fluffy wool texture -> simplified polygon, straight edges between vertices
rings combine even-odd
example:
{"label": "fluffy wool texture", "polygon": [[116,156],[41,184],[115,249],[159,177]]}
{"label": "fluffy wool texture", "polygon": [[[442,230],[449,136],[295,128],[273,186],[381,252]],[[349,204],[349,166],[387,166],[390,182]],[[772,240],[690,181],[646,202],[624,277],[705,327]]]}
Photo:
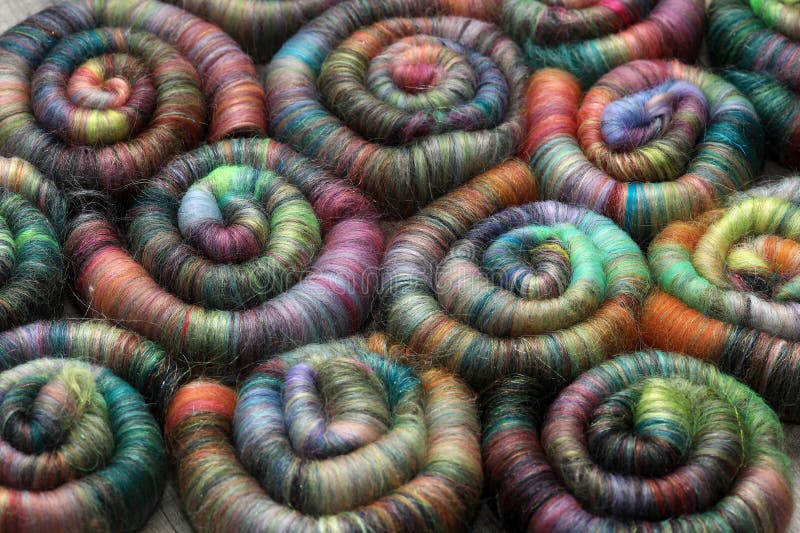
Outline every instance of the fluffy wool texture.
{"label": "fluffy wool texture", "polygon": [[142,527],[158,503],[164,484],[167,456],[158,423],[148,407],[149,402],[158,418],[177,385],[180,374],[161,348],[133,333],[101,322],[39,322],[0,334],[0,457],[0,529],[11,531],[132,531]]}
{"label": "fluffy wool texture", "polygon": [[[501,211],[504,206],[524,203],[523,189],[511,183],[506,174],[513,166],[494,171],[431,204],[401,228],[390,242],[383,264],[381,298],[388,333],[422,355],[453,370],[478,388],[507,373],[520,372],[562,384],[609,355],[637,346],[638,310],[649,285],[649,274],[643,255],[632,239],[607,218],[585,209],[554,202],[531,203]],[[517,196],[506,196],[508,186]]]}
{"label": "fluffy wool texture", "polygon": [[693,221],[672,224],[654,239],[648,253],[648,259],[658,288],[648,298],[642,320],[643,338],[653,347],[681,351],[716,363],[724,370],[738,377],[766,398],[785,420],[800,421],[800,326],[800,178],[794,177],[777,183],[755,189],[734,197],[727,208],[709,211]]}
{"label": "fluffy wool texture", "polygon": [[676,353],[646,352],[619,356],[585,373],[561,392],[549,407],[535,381],[523,376],[510,376],[499,382],[487,395],[484,411],[483,453],[487,480],[498,493],[500,505],[509,523],[536,532],[607,531],[723,531],[778,532],[787,530],[793,506],[788,475],[789,461],[783,450],[783,432],[775,413],[749,388],[710,365]]}
{"label": "fluffy wool texture", "polygon": [[800,68],[796,59],[800,51],[800,13],[795,5],[771,0],[762,0],[747,2],[740,0],[714,0],[709,8],[708,50],[715,65],[729,68],[724,76],[748,96],[757,110],[766,130],[772,151],[782,163],[795,168],[800,167],[800,103],[797,92],[800,87]]}
{"label": "fluffy wool texture", "polygon": [[167,0],[219,26],[230,35],[258,62],[267,62],[283,43],[306,23],[324,11],[343,0]]}
{"label": "fluffy wool texture", "polygon": [[603,0],[599,1],[575,0],[561,0],[554,2],[534,0],[502,0],[502,26],[524,50],[528,64],[535,70],[547,67],[557,67],[571,72],[588,87],[602,75],[620,65],[638,59],[677,58],[690,62],[697,58],[704,31],[705,6],[703,0]]}
{"label": "fluffy wool texture", "polygon": [[187,514],[197,530],[227,532],[234,523],[239,531],[462,531],[468,523],[482,492],[483,480],[478,439],[480,428],[473,392],[451,375],[435,369],[417,374],[391,359],[381,338],[353,338],[327,344],[307,346],[258,365],[236,392],[214,382],[196,381],[181,388],[170,406],[165,428],[177,466],[179,487]]}
{"label": "fluffy wool texture", "polygon": [[524,84],[527,73],[518,48],[497,26],[476,19],[448,16],[454,10],[445,3],[426,0],[352,0],[333,7],[307,25],[275,55],[265,74],[270,128],[279,139],[332,166],[338,172],[363,188],[392,212],[407,215],[434,198],[508,158],[516,152],[524,130]]}
{"label": "fluffy wool texture", "polygon": [[546,69],[535,73],[529,83],[528,132],[524,153],[539,181],[543,197],[588,207],[611,218],[639,241],[646,241],[673,220],[686,219],[719,205],[727,195],[750,184],[760,169],[763,157],[764,134],[755,110],[748,100],[725,80],[705,70],[675,61],[649,61],[641,60],[621,66],[602,77],[584,96],[577,79],[562,70]]}
{"label": "fluffy wool texture", "polygon": [[244,139],[205,146],[173,160],[137,198],[127,216],[116,225],[106,214],[86,213],[76,218],[64,249],[74,266],[76,290],[83,301],[96,315],[110,318],[162,344],[174,353],[185,355],[192,363],[213,365],[226,373],[288,348],[355,332],[365,321],[371,308],[384,241],[369,200],[355,189],[280,143],[266,139]]}
{"label": "fluffy wool texture", "polygon": [[0,331],[37,319],[52,316],[61,310],[66,274],[60,243],[66,229],[67,207],[61,192],[32,165],[18,158],[0,158]]}
{"label": "fluffy wool texture", "polygon": [[231,135],[264,134],[266,127],[264,92],[258,82],[252,60],[220,29],[176,7],[149,0],[130,2],[123,0],[83,0],[59,4],[38,13],[0,36],[0,150],[30,161],[57,183],[65,182],[117,191],[128,188],[153,175],[169,158],[206,140],[214,141]]}

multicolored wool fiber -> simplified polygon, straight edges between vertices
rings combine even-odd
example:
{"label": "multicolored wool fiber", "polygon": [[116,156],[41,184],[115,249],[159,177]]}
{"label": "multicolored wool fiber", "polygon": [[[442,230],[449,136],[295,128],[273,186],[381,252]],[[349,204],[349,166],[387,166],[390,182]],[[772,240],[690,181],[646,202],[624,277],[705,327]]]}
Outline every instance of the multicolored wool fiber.
{"label": "multicolored wool fiber", "polygon": [[176,7],[151,0],[132,2],[125,0],[82,0],[62,3],[46,9],[7,31],[0,38],[0,149],[4,154],[19,156],[29,161],[55,182],[102,188],[113,191],[127,190],[152,176],[173,156],[198,145],[204,138],[213,141],[234,135],[263,134],[266,130],[264,91],[257,81],[253,62],[233,40],[216,27]]}
{"label": "multicolored wool fiber", "polygon": [[800,64],[797,60],[800,49],[800,12],[794,3],[771,0],[713,0],[709,7],[709,28],[707,39],[709,54],[715,65],[728,68],[724,75],[749,98],[757,111],[767,133],[771,151],[782,164],[795,168],[800,167],[800,100],[797,95],[800,88]]}
{"label": "multicolored wool fiber", "polygon": [[47,179],[31,164],[21,159],[0,157],[0,331],[29,322],[35,319],[54,316],[61,310],[66,280],[66,272],[60,244],[67,226],[67,207],[65,198],[53,183]]}
{"label": "multicolored wool fiber", "polygon": [[[381,298],[387,331],[394,339],[460,375],[479,389],[507,373],[525,373],[561,385],[610,355],[636,346],[638,342],[638,312],[649,285],[649,274],[644,257],[632,239],[608,219],[588,210],[555,202],[528,203],[518,207],[503,207],[524,203],[521,185],[511,185],[508,173],[519,163],[510,162],[429,205],[393,236],[383,262]],[[506,187],[517,194],[509,196]],[[530,177],[518,174],[521,181]]]}
{"label": "multicolored wool fiber", "polygon": [[642,318],[643,339],[652,347],[683,352],[716,364],[723,370],[741,379],[770,402],[783,419],[800,422],[800,270],[800,178],[794,177],[777,183],[759,187],[733,197],[728,207],[707,212],[693,221],[673,223],[655,238],[648,251],[648,259],[657,287],[648,298]]}
{"label": "multicolored wool fiber", "polygon": [[776,415],[754,391],[710,365],[676,353],[644,352],[618,356],[586,372],[562,391],[549,406],[543,391],[527,376],[510,376],[500,381],[488,392],[484,405],[483,444],[484,464],[488,483],[498,494],[500,506],[509,524],[536,532],[621,531],[736,531],[773,533],[787,530],[793,506],[789,478],[789,461],[783,450],[783,431]]}
{"label": "multicolored wool fiber", "polygon": [[173,160],[137,197],[125,219],[116,224],[104,213],[83,213],[75,219],[64,250],[75,268],[75,289],[90,310],[155,340],[175,354],[184,354],[193,365],[209,364],[226,373],[292,347],[354,333],[362,326],[370,312],[383,250],[383,237],[368,199],[357,190],[279,142],[267,139],[236,139],[202,147]]}
{"label": "multicolored wool fiber", "polygon": [[455,377],[437,369],[417,374],[390,358],[380,340],[353,338],[327,344],[306,346],[258,365],[236,392],[215,382],[195,381],[180,389],[167,414],[166,432],[177,467],[179,487],[187,515],[197,530],[227,532],[233,523],[241,531],[462,531],[469,523],[484,488],[479,445],[480,426],[473,392]]}
{"label": "multicolored wool fiber", "polygon": [[564,71],[552,69],[541,70],[532,76],[528,90],[528,132],[524,153],[540,183],[543,197],[588,207],[613,219],[638,241],[647,241],[671,221],[690,218],[719,205],[726,196],[749,185],[757,176],[762,164],[764,136],[757,114],[747,99],[725,80],[703,69],[674,61],[649,61],[641,60],[620,66],[603,77],[583,95],[577,78]]}
{"label": "multicolored wool fiber", "polygon": [[102,322],[58,321],[40,322],[0,333],[0,457],[0,528],[4,531],[133,531],[142,527],[159,502],[165,479],[167,455],[157,420],[177,387],[181,375],[162,349],[137,335]]}
{"label": "multicolored wool fiber", "polygon": [[427,0],[352,0],[333,7],[307,25],[281,48],[268,66],[265,80],[270,129],[277,138],[333,167],[337,173],[352,180],[394,214],[410,215],[419,207],[515,154],[524,133],[524,85],[527,72],[517,46],[497,27],[485,21],[447,15],[453,10],[442,2]]}
{"label": "multicolored wool fiber", "polygon": [[640,59],[676,58],[691,62],[697,58],[703,36],[705,11],[703,0],[561,0],[554,1],[525,0],[502,0],[502,26],[524,50],[527,62],[534,71],[548,67],[560,68],[572,73],[588,88],[601,76],[621,64]]}

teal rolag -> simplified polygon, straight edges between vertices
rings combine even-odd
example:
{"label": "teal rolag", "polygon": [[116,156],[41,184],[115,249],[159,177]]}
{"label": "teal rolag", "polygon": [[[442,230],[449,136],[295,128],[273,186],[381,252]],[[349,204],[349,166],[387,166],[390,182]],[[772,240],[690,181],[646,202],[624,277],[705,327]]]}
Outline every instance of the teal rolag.
{"label": "teal rolag", "polygon": [[159,501],[166,477],[167,455],[159,425],[165,408],[183,376],[178,366],[172,363],[163,349],[131,332],[97,321],[57,321],[36,323],[0,333],[0,418],[3,422],[0,437],[0,527],[4,531],[133,531],[142,528]]}
{"label": "teal rolag", "polygon": [[749,2],[742,0],[713,0],[709,7],[708,51],[714,64],[727,69],[724,74],[726,78],[740,89],[752,102],[758,112],[767,134],[771,151],[781,163],[794,168],[800,167],[800,101],[797,94],[800,89],[800,68],[796,59],[800,51],[800,12],[796,4],[774,0],[761,0]]}

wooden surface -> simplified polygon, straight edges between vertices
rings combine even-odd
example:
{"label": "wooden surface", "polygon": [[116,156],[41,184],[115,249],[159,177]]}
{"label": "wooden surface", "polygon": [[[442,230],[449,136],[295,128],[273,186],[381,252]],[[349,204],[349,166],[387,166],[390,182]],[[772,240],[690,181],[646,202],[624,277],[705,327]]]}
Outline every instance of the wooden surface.
{"label": "wooden surface", "polygon": [[[166,533],[170,532],[183,533],[191,532],[192,529],[182,512],[172,472],[169,473],[170,478],[163,496],[161,503],[143,531],[147,533]],[[784,428],[786,437],[787,450],[792,460],[792,476],[794,484],[793,491],[796,511],[793,517],[790,531],[800,532],[800,425],[785,424]],[[52,0],[0,0],[0,32],[43,8],[56,2]],[[484,505],[472,529],[477,532],[486,533],[498,530],[494,518]],[[773,163],[768,163],[765,173],[769,175],[786,174],[786,170]],[[77,312],[73,311],[69,315],[77,316]]]}

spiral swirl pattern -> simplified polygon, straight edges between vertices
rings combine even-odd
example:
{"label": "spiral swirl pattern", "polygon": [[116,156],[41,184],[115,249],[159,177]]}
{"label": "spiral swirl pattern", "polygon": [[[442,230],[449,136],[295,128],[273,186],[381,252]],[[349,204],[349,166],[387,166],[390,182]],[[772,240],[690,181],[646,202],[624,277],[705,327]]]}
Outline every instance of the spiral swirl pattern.
{"label": "spiral swirl pattern", "polygon": [[654,347],[681,351],[716,363],[724,370],[737,376],[766,398],[784,419],[795,421],[800,420],[800,329],[797,324],[800,313],[800,262],[797,258],[800,251],[800,193],[800,179],[791,178],[777,184],[755,189],[737,197],[730,207],[707,212],[694,221],[671,224],[654,239],[647,256],[658,287],[646,302],[642,327],[645,341]]}
{"label": "spiral swirl pattern", "polygon": [[[449,7],[425,0],[356,0],[336,5],[306,26],[275,55],[265,76],[271,129],[277,138],[332,166],[340,174],[355,182],[388,208],[405,215],[470,178],[494,166],[515,153],[523,133],[524,81],[527,74],[517,47],[495,25],[475,19],[447,16]],[[442,15],[429,19],[424,15]]]}
{"label": "spiral swirl pattern", "polygon": [[242,530],[283,531],[462,531],[481,495],[483,480],[478,439],[480,429],[473,393],[453,376],[434,369],[417,375],[391,358],[379,341],[355,338],[323,345],[310,345],[258,365],[237,392],[213,382],[193,382],[181,389],[169,408],[166,429],[177,465],[179,485],[186,511],[197,530],[226,532],[232,523]]}
{"label": "spiral swirl pattern", "polygon": [[578,81],[566,72],[550,69],[535,73],[529,84],[530,105],[528,109],[529,129],[525,150],[533,171],[540,178],[543,197],[588,207],[611,218],[640,241],[647,241],[671,221],[689,218],[719,205],[725,196],[748,185],[758,173],[763,159],[763,132],[756,113],[749,101],[730,84],[710,72],[674,61],[642,61],[632,62],[617,68],[601,78],[585,95],[581,94]]}
{"label": "spiral swirl pattern", "polygon": [[266,117],[263,90],[258,83],[253,63],[223,31],[182,10],[153,0],[132,3],[122,0],[83,0],[50,7],[7,31],[0,38],[0,146],[4,152],[29,160],[57,183],[66,182],[116,191],[131,187],[152,176],[167,160],[207,139],[212,141],[236,134],[265,133]]}
{"label": "spiral swirl pattern", "polygon": [[783,450],[783,432],[775,413],[749,388],[710,365],[676,353],[644,352],[619,356],[587,372],[562,391],[549,407],[540,403],[542,396],[534,382],[525,376],[511,376],[498,383],[488,394],[484,411],[483,455],[488,481],[498,493],[500,505],[512,522],[530,531],[734,531],[775,532],[786,531],[793,506],[788,475],[789,461]]}
{"label": "spiral swirl pattern", "polygon": [[31,321],[35,319],[53,315],[60,309],[66,274],[60,243],[66,228],[67,209],[65,199],[52,182],[43,177],[34,166],[20,159],[0,157],[0,331]]}
{"label": "spiral swirl pattern", "polygon": [[705,11],[704,1],[695,0],[503,0],[502,7],[503,27],[524,50],[527,62],[533,70],[549,67],[561,68],[573,74],[587,87],[593,84],[599,77],[618,66],[631,61],[641,59],[676,58],[692,63],[697,57],[703,36]]}
{"label": "spiral swirl pattern", "polygon": [[800,51],[800,10],[792,3],[773,0],[747,2],[740,0],[714,0],[709,7],[708,47],[712,62],[716,65],[731,68],[725,74],[726,78],[747,95],[758,112],[766,131],[772,152],[782,163],[795,168],[800,167],[800,99],[797,94],[800,89],[800,70],[796,58]]}
{"label": "spiral swirl pattern", "polygon": [[479,388],[504,374],[518,372],[561,383],[615,352],[636,346],[639,308],[650,283],[647,265],[636,243],[610,220],[587,210],[554,202],[531,203],[494,214],[469,207],[483,204],[480,198],[452,194],[422,211],[395,235],[385,255],[381,291],[388,334],[421,354],[429,354]]}
{"label": "spiral swirl pattern", "polygon": [[0,529],[7,531],[132,531],[142,527],[156,506],[163,488],[167,456],[158,423],[145,402],[155,403],[155,412],[160,417],[167,400],[176,389],[179,373],[160,348],[136,335],[101,322],[39,322],[0,334],[0,457]]}
{"label": "spiral swirl pattern", "polygon": [[230,372],[232,362],[245,366],[271,354],[300,344],[338,337],[358,330],[369,314],[384,242],[370,202],[358,191],[278,142],[265,139],[244,139],[205,146],[172,161],[136,199],[126,218],[127,244],[120,238],[120,229],[104,214],[86,214],[77,218],[66,244],[66,252],[75,266],[77,291],[84,302],[96,313],[119,322],[199,364],[208,363]]}

